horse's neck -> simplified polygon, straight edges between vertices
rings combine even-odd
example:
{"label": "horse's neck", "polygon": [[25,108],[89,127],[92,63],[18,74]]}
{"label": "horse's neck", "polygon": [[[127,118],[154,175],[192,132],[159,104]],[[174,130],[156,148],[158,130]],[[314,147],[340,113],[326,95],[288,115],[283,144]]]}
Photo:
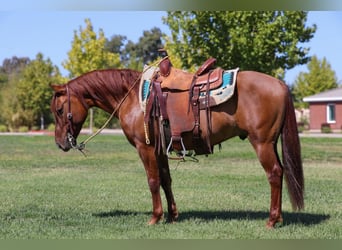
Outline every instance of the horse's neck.
{"label": "horse's neck", "polygon": [[[127,92],[130,91],[129,95],[133,95],[133,92],[136,92],[135,88],[131,90],[128,90],[128,86],[121,84],[111,84],[107,81],[106,84],[103,84],[103,79],[99,79],[98,78],[99,82],[93,82],[84,86],[83,92],[83,96],[87,101],[90,107],[97,107],[109,113],[111,113],[117,109],[119,109],[121,105],[124,106],[123,99],[126,99]],[[137,99],[136,97],[132,99]],[[131,100],[127,102],[134,101]],[[135,85],[138,86],[138,84]]]}

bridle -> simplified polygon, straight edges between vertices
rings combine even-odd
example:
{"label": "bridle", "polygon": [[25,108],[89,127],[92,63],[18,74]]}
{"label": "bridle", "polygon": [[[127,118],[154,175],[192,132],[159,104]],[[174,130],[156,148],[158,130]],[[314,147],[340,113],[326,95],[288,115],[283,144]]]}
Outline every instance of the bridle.
{"label": "bridle", "polygon": [[81,147],[81,144],[79,145],[76,144],[76,140],[74,136],[73,121],[72,119],[73,117],[71,110],[71,104],[70,93],[68,85],[66,85],[67,101],[68,108],[67,117],[68,123],[67,134],[67,138],[69,143],[73,149],[76,149],[82,152],[83,154],[82,150],[85,149]]}

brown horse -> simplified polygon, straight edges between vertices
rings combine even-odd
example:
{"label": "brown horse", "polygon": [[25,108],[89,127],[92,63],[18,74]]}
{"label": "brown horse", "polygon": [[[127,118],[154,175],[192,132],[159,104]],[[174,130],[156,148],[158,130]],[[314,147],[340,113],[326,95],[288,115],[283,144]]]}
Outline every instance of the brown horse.
{"label": "brown horse", "polygon": [[[270,215],[266,226],[272,227],[277,223],[282,221],[281,209],[282,199],[282,182],[284,173],[288,188],[290,199],[295,210],[303,208],[304,204],[303,200],[304,182],[299,141],[292,99],[287,86],[282,82],[272,77],[261,73],[249,71],[242,71],[238,73],[235,93],[231,99],[221,105],[211,108],[212,127],[209,141],[214,145],[238,135],[241,139],[248,138],[255,150],[258,158],[266,173],[271,189]],[[55,131],[55,141],[62,150],[67,151],[76,146],[76,139],[87,116],[89,107],[96,106],[110,113],[114,111],[129,142],[136,148],[145,168],[148,183],[152,196],[153,211],[149,224],[155,224],[162,218],[163,214],[160,192],[160,185],[164,190],[168,205],[168,219],[172,222],[177,219],[178,214],[171,187],[171,180],[167,156],[157,153],[155,140],[151,137],[151,144],[146,144],[144,128],[144,118],[139,103],[139,84],[141,73],[136,71],[125,69],[121,70],[112,69],[93,71],[85,74],[63,85],[52,85],[54,93],[51,104],[51,110],[55,117],[56,126]],[[280,161],[277,150],[277,142],[281,133],[283,165]],[[188,135],[184,135],[184,143],[187,149],[192,149],[191,131]]]}

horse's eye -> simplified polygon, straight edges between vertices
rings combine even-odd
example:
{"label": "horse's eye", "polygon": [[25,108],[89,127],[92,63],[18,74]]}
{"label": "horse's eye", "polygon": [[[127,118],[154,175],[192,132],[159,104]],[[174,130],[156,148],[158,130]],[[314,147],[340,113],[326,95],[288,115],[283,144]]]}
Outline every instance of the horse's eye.
{"label": "horse's eye", "polygon": [[57,113],[60,117],[61,115],[62,117],[64,110],[63,108],[59,108],[58,110],[57,108]]}

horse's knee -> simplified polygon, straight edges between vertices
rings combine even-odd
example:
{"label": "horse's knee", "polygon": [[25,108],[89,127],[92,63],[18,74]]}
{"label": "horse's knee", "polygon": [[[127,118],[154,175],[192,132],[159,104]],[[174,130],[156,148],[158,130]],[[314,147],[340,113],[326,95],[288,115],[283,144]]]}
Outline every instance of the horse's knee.
{"label": "horse's knee", "polygon": [[153,178],[149,178],[148,180],[148,184],[151,192],[154,193],[159,191],[160,189],[160,181],[157,179]]}

